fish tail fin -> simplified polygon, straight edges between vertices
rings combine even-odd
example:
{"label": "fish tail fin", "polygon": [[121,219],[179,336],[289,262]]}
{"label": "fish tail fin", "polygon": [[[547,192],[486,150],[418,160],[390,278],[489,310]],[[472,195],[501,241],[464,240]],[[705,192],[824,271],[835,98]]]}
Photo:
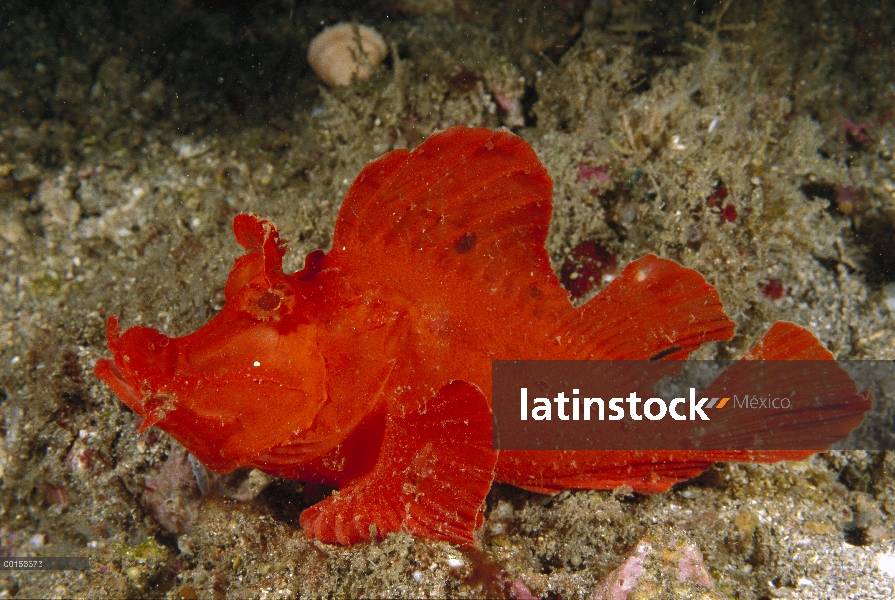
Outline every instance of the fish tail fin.
{"label": "fish tail fin", "polygon": [[[846,438],[862,421],[874,398],[869,391],[860,392],[849,374],[835,361],[834,357],[809,330],[789,322],[776,322],[754,346],[738,361],[725,370],[700,396],[713,397],[730,396],[730,390],[747,392],[751,398],[736,398],[725,407],[733,410],[720,410],[718,416],[712,415],[712,427],[706,432],[705,441],[712,445],[716,435],[723,436],[724,443],[731,446],[755,447],[755,440],[773,439],[775,448],[746,451],[728,450],[719,461],[775,462],[781,460],[800,460],[830,447],[832,443]],[[764,449],[768,443],[759,443]]]}
{"label": "fish tail fin", "polygon": [[[553,493],[566,488],[607,489],[629,484],[635,492],[650,493],[665,491],[674,484],[696,476],[717,462],[777,462],[783,460],[801,460],[828,447],[834,441],[844,438],[859,424],[872,403],[872,395],[868,392],[858,393],[856,384],[846,372],[833,361],[833,355],[808,330],[787,322],[778,322],[738,361],[724,372],[701,396],[719,396],[721,389],[759,389],[764,386],[780,389],[793,389],[808,397],[825,395],[828,399],[819,406],[811,406],[775,418],[774,442],[778,449],[758,450],[645,450],[502,451],[498,463],[496,480],[541,493]],[[749,447],[767,428],[767,410],[735,410],[731,404],[711,421],[718,426],[718,434],[733,446]],[[721,415],[727,415],[731,424],[724,426]]]}
{"label": "fish tail fin", "polygon": [[784,321],[779,321],[774,323],[761,339],[741,358],[745,360],[834,360],[834,356],[810,331],[793,323]]}

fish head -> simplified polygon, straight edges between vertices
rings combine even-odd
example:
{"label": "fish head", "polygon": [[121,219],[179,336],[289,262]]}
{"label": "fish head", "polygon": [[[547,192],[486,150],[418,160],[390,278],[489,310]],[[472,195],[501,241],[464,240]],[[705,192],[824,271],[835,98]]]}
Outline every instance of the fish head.
{"label": "fish head", "polygon": [[250,215],[240,215],[234,224],[239,242],[250,251],[238,259],[225,287],[225,308],[196,332],[180,338],[170,337],[150,327],[135,326],[122,333],[115,316],[108,319],[107,342],[113,358],[99,360],[94,373],[111,387],[120,399],[143,418],[141,430],[155,425],[171,434],[201,461],[214,470],[225,471],[251,464],[253,459],[312,429],[316,416],[327,401],[326,368],[318,347],[317,304],[308,294],[311,282],[281,273],[281,260],[286,248],[280,245],[273,225]]}

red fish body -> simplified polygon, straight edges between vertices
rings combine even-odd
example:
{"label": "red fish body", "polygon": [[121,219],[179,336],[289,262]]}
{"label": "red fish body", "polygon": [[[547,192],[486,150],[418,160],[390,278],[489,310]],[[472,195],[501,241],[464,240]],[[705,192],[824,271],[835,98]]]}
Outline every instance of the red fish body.
{"label": "red fish body", "polygon": [[[705,342],[730,339],[734,329],[715,290],[696,272],[652,255],[630,263],[601,293],[581,308],[574,308],[552,269],[544,246],[552,209],[552,180],[528,144],[505,130],[455,128],[437,133],[412,152],[396,150],[365,166],[340,208],[330,253],[311,252],[302,271],[288,275],[281,270],[285,247],[271,222],[243,214],[234,220],[235,234],[247,253],[238,258],[225,286],[225,308],[198,332],[172,339],[143,326],[120,333],[116,317],[110,317],[107,336],[114,358],[100,360],[95,371],[145,422],[168,431],[207,466],[218,471],[253,466],[275,475],[337,486],[341,491],[304,511],[300,521],[308,534],[323,541],[348,544],[400,530],[462,544],[473,544],[473,531],[481,522],[485,496],[494,480],[548,493],[566,487],[609,489],[625,483],[642,492],[662,491],[722,460],[775,460],[806,457],[810,452],[494,451],[491,447],[491,361],[495,359],[683,359]],[[777,323],[747,358],[832,359],[812,334],[790,323]],[[867,398],[856,396],[860,410],[866,410]]]}

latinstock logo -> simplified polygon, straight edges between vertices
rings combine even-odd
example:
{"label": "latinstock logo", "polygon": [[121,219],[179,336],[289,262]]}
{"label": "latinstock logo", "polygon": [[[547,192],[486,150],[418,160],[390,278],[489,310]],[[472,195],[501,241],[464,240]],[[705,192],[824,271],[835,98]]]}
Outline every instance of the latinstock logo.
{"label": "latinstock logo", "polygon": [[[572,397],[568,397],[561,391],[552,399],[556,406],[556,415],[559,420],[590,421],[593,414],[595,420],[621,421],[627,417],[636,421],[647,419],[655,422],[667,417],[679,421],[711,420],[704,409],[723,408],[731,398],[703,397],[697,400],[696,388],[689,388],[689,403],[686,398],[680,397],[667,401],[660,397],[640,398],[635,391],[624,397],[615,397],[605,401],[599,397],[580,397],[579,389],[572,389]],[[551,400],[545,397],[539,397],[532,400],[531,415],[532,420],[548,421],[553,418]],[[529,413],[528,389],[523,386],[520,390],[520,421],[528,421]],[[689,413],[679,413],[678,408],[689,407]],[[571,416],[568,412],[567,404],[571,404]],[[748,403],[748,395],[743,401],[744,405]]]}
{"label": "latinstock logo", "polygon": [[[493,448],[512,450],[721,450],[745,451],[776,450],[817,450],[841,441],[849,449],[847,438],[867,444],[867,436],[849,436],[862,422],[872,403],[872,395],[857,385],[836,361],[711,361],[492,361]],[[891,420],[895,410],[879,410]]]}
{"label": "latinstock logo", "polygon": [[[752,409],[789,409],[793,406],[789,397],[759,397],[754,394],[746,394],[740,398],[736,395],[733,396],[735,408]],[[723,400],[729,400],[729,397]]]}

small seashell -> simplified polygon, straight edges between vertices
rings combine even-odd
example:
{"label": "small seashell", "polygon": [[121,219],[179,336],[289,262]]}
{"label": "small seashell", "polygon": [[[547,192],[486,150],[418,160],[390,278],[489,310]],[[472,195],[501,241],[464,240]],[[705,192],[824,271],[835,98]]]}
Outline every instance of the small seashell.
{"label": "small seashell", "polygon": [[346,86],[350,84],[354,75],[360,82],[369,79],[371,68],[380,64],[387,56],[387,46],[381,35],[370,26],[340,23],[322,30],[311,42],[308,51],[308,62],[317,75],[327,84],[334,87]]}

